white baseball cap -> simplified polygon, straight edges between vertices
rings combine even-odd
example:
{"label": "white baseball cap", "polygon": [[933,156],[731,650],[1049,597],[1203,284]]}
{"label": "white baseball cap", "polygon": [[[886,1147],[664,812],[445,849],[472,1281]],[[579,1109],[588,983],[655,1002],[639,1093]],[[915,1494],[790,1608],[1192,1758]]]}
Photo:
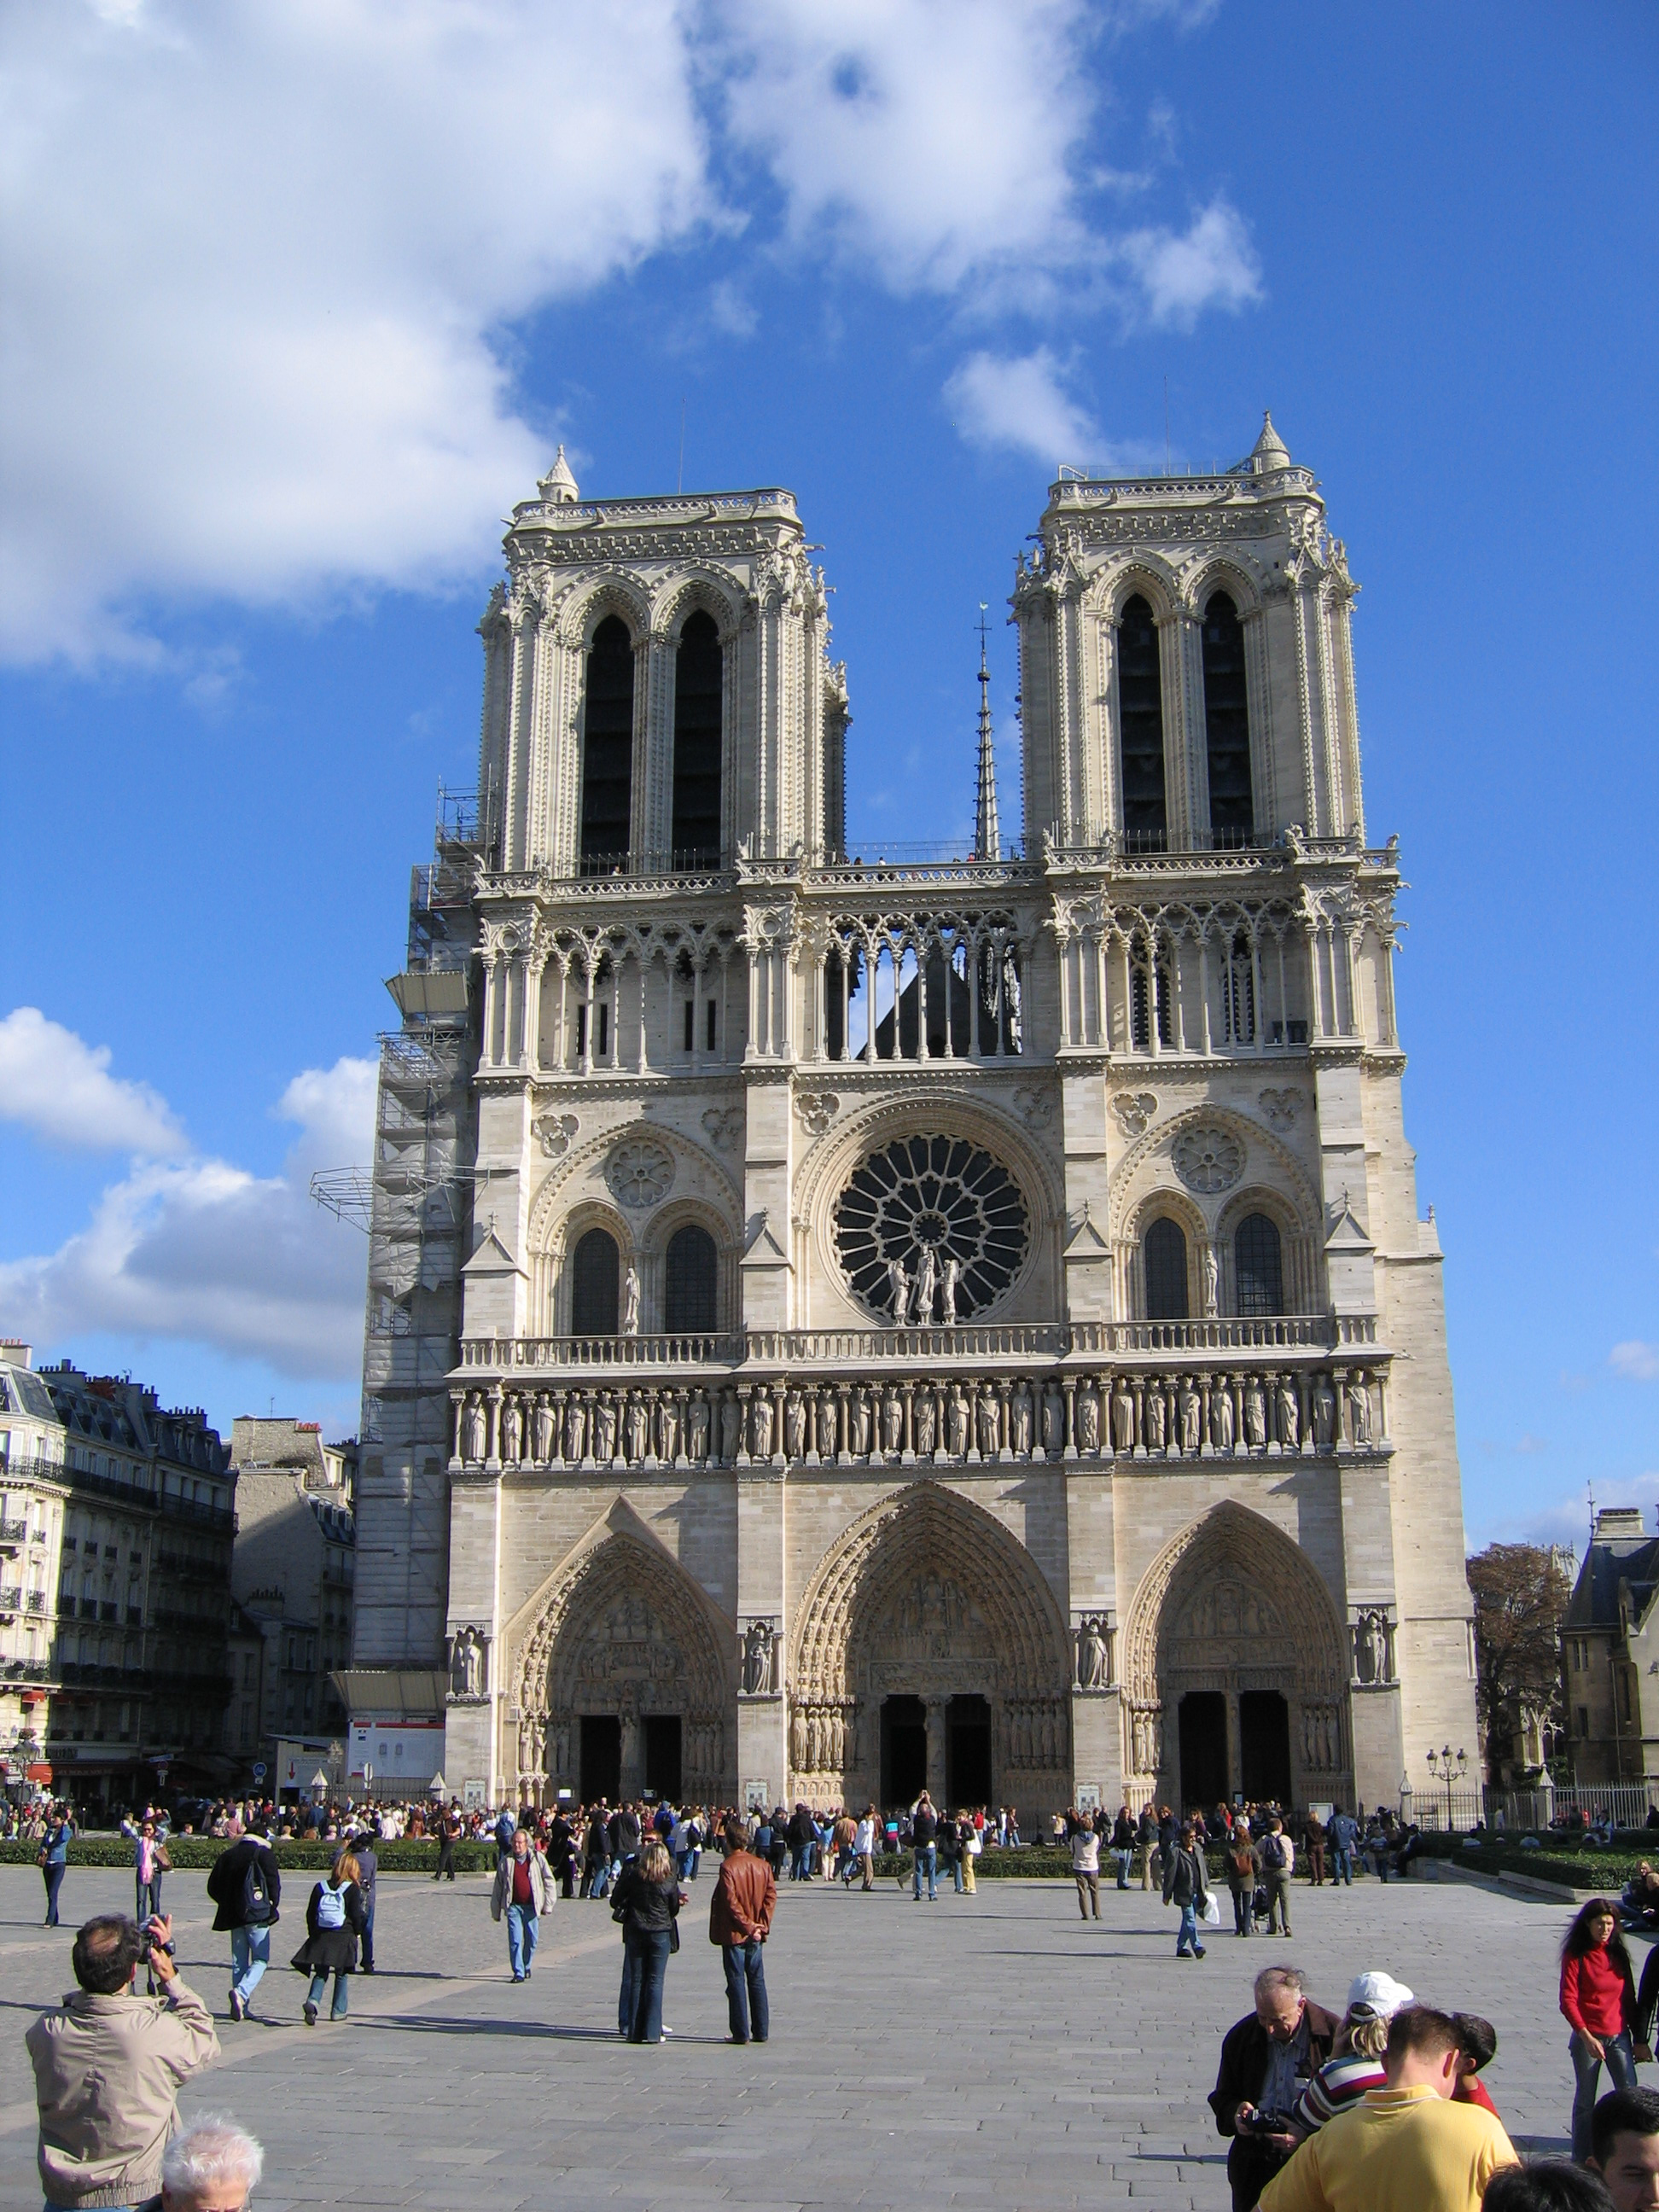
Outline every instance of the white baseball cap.
{"label": "white baseball cap", "polygon": [[1349,2010],[1364,2006],[1377,2015],[1389,2019],[1414,2002],[1413,1991],[1385,1972],[1375,1972],[1359,1974],[1351,1984],[1347,2000]]}

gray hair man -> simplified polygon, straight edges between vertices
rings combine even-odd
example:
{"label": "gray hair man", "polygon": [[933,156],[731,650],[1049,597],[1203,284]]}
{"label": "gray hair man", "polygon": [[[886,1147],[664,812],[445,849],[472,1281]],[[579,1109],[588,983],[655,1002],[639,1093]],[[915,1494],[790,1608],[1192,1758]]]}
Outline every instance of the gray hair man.
{"label": "gray hair man", "polygon": [[228,2117],[203,2112],[188,2124],[168,2144],[161,2163],[161,2212],[247,2212],[252,2192],[263,2173],[263,2152],[260,2144]]}

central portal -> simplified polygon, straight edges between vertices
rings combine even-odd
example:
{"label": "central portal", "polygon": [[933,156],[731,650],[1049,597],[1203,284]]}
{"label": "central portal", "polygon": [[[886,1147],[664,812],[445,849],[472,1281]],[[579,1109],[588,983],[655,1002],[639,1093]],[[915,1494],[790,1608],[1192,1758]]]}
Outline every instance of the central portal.
{"label": "central portal", "polygon": [[985,1696],[964,1693],[951,1698],[946,1708],[946,1802],[954,1811],[966,1806],[989,1806],[994,1801],[991,1709]]}
{"label": "central portal", "polygon": [[926,1710],[920,1696],[897,1695],[885,1698],[881,1707],[881,1802],[884,1809],[912,1803],[927,1786],[927,1750]]}

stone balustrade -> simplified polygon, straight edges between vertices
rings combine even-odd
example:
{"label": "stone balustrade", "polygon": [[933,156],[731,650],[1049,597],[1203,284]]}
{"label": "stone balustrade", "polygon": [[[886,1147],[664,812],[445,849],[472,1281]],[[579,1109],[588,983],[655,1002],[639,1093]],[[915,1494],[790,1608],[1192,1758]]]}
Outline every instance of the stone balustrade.
{"label": "stone balustrade", "polygon": [[794,1371],[729,1380],[468,1383],[464,1375],[452,1389],[451,1467],[568,1468],[955,1465],[1040,1461],[1170,1462],[1239,1457],[1301,1457],[1388,1449],[1387,1353],[1332,1361],[1328,1349],[1322,1358],[1181,1360],[1157,1367],[1073,1368],[916,1377],[890,1374],[817,1381]]}

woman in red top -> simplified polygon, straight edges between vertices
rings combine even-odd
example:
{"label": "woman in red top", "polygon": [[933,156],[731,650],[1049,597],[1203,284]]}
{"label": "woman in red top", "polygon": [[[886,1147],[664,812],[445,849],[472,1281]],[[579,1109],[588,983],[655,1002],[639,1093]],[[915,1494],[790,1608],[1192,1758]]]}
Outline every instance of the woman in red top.
{"label": "woman in red top", "polygon": [[1581,2165],[1591,2151],[1591,2123],[1601,2064],[1605,2061],[1614,2088],[1635,2087],[1632,2029],[1637,2015],[1637,2000],[1630,1959],[1612,1901],[1597,1896],[1583,1905],[1571,1923],[1562,1946],[1559,2006],[1573,2030],[1569,2045],[1577,2078],[1571,2124],[1572,2159]]}

